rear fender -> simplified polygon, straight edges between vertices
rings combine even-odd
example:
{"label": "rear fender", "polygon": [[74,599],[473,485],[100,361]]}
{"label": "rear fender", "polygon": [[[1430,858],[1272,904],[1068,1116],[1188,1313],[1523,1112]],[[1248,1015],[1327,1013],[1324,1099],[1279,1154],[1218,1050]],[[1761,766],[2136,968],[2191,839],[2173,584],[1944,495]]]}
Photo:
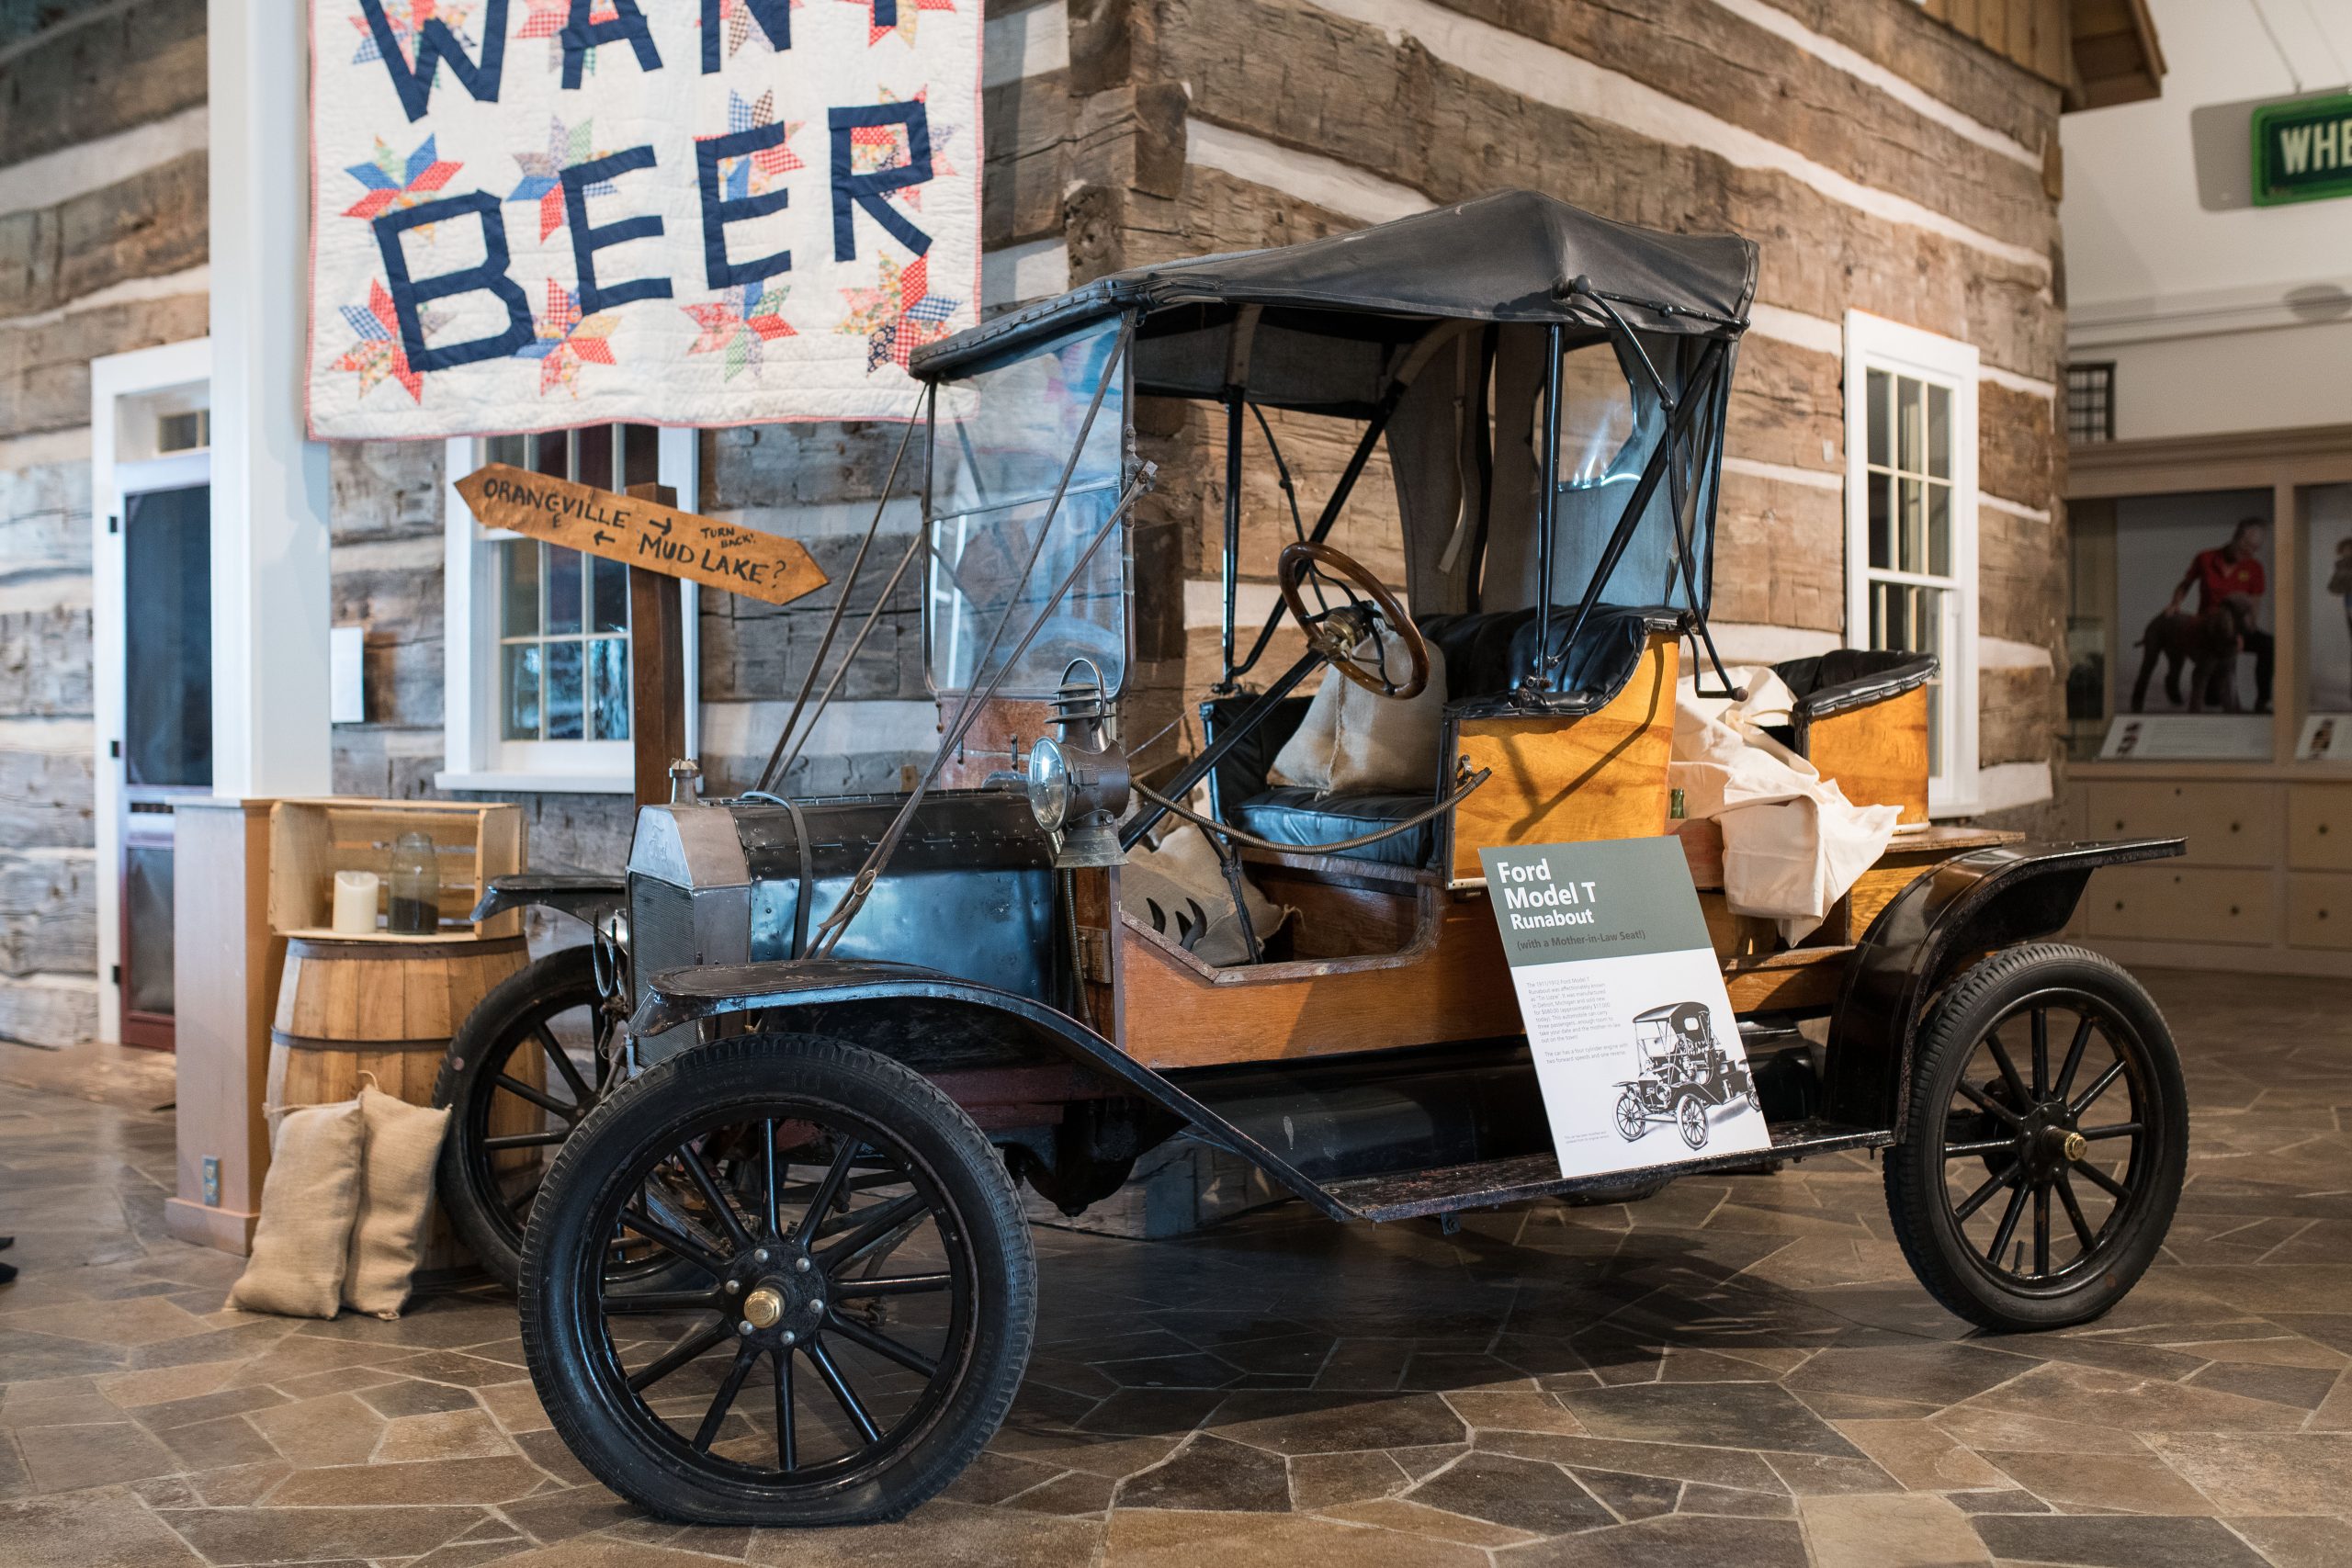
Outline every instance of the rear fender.
{"label": "rear fender", "polygon": [[2056,933],[2068,922],[2091,873],[2100,867],[2178,856],[2186,845],[2177,838],[2106,842],[2019,843],[1975,851],[1947,861],[1918,877],[1884,908],[1858,945],[1848,965],[1831,1026],[1826,1062],[1826,1116],[1835,1122],[1905,1134],[1916,1035],[1935,996],[1964,965],[1984,953]]}
{"label": "rear fender", "polygon": [[760,1013],[762,1026],[845,1039],[914,1067],[940,1083],[982,1123],[1015,1124],[1004,1115],[1015,1107],[1114,1097],[1141,1099],[1189,1124],[1197,1134],[1250,1161],[1273,1179],[1335,1220],[1349,1216],[1323,1190],[1274,1152],[1074,1018],[1033,998],[918,965],[882,961],[811,959],[670,970],[652,976],[628,1027],[640,1042],[702,1020]]}

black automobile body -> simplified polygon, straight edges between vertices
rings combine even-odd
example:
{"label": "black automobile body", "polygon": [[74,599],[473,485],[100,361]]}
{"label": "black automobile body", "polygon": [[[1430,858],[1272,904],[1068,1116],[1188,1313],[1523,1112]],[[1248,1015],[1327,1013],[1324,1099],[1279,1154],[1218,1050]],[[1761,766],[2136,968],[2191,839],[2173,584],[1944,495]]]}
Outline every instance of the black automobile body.
{"label": "black automobile body", "polygon": [[[1633,1178],[1562,1178],[1476,864],[1478,847],[1661,833],[1678,659],[1688,647],[1702,694],[1729,685],[1707,628],[1726,397],[1756,267],[1745,240],[1653,234],[1514,192],[1328,241],[1118,274],[920,352],[924,526],[833,667],[833,682],[917,561],[943,740],[910,791],[797,800],[769,792],[820,674],[815,666],[756,790],[641,810],[616,920],[610,884],[505,891],[605,914],[612,1071],[560,1117],[520,1267],[526,1349],[559,1429],[606,1483],[673,1517],[795,1524],[892,1517],[945,1484],[1000,1418],[1024,1357],[1033,1269],[1011,1179],[1072,1212],[1117,1190],[1139,1153],[1182,1130],[1234,1154],[1329,1218],[1394,1222],[1550,1195],[1613,1197],[1758,1157],[1686,1149]],[[2120,970],[2041,940],[2063,931],[2092,869],[2178,852],[2177,841],[1981,847],[1942,859],[1838,941],[1725,959],[1746,1062],[1712,1036],[1690,1062],[1626,1085],[1643,1116],[1749,1100],[1770,1123],[1772,1160],[1882,1148],[1907,1251],[1939,1300],[2007,1328],[2079,1322],[2111,1306],[2154,1255],[2181,1179],[2179,1072],[2160,1017]],[[1206,401],[1227,431],[1220,679],[1203,707],[1204,747],[1179,765],[1128,760],[1133,509],[1154,482],[1134,429],[1143,399]],[[1423,787],[1304,792],[1268,776],[1280,745],[1308,716],[1300,687],[1324,667],[1380,700],[1407,702],[1442,678],[1439,767]],[[1283,603],[1255,637],[1239,624],[1244,433],[1268,414],[1354,422],[1360,443],[1312,527],[1294,510],[1278,563]],[[1121,874],[1175,818],[1201,825],[1230,888],[1241,957],[1211,963],[1124,906]],[[1924,703],[1933,660],[1900,650],[1789,671],[1804,691],[1800,742],[1875,703]],[[1405,593],[1329,542],[1372,455],[1384,445],[1398,496]],[[1307,651],[1255,690],[1244,685],[1287,613]],[[1306,914],[1262,931],[1248,911],[1258,890]],[[817,660],[846,623],[853,572]]]}

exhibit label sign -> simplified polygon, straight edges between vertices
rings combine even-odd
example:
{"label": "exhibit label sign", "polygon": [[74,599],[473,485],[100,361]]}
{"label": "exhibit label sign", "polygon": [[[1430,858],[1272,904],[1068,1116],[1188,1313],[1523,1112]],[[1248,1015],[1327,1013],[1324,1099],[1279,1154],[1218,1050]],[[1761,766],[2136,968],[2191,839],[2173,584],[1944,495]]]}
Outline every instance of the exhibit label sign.
{"label": "exhibit label sign", "polygon": [[2253,111],[2253,201],[2259,207],[2352,195],[2352,95],[2337,94],[2260,106]]}
{"label": "exhibit label sign", "polygon": [[311,155],[308,410],[313,439],[481,435],[628,421],[679,425],[909,417],[916,391],[906,367],[914,350],[978,320],[982,0],[310,0]]}
{"label": "exhibit label sign", "polygon": [[464,478],[456,487],[482,526],[514,532],[596,556],[775,604],[789,603],[824,585],[828,579],[799,541],[692,513],[653,502],[531,472],[504,464],[492,464]]}
{"label": "exhibit label sign", "polygon": [[1480,854],[1564,1178],[1571,1179],[1664,1166],[1720,1155],[1768,1151],[1771,1142],[1682,849],[1673,837],[1483,850]]}

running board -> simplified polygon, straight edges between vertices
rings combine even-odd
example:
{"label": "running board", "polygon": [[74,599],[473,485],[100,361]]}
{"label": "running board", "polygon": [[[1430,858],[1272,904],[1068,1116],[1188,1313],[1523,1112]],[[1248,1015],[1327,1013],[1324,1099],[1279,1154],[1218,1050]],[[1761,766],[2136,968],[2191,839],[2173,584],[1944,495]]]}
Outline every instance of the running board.
{"label": "running board", "polygon": [[1621,1191],[1649,1181],[1850,1149],[1884,1147],[1894,1142],[1892,1132],[1808,1120],[1773,1124],[1771,1150],[1724,1154],[1646,1168],[1574,1179],[1561,1179],[1556,1156],[1550,1152],[1472,1164],[1356,1178],[1326,1183],[1326,1192],[1353,1217],[1377,1223],[1490,1207],[1538,1198],[1589,1192]]}

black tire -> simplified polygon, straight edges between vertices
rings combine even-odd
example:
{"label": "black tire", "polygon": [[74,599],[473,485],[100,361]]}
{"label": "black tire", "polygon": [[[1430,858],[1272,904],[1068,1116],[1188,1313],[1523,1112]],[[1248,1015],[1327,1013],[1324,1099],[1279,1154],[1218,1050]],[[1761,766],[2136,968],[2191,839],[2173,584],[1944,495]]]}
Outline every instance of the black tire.
{"label": "black tire", "polygon": [[[812,1528],[897,1519],[954,1481],[1000,1427],[1017,1392],[1034,1335],[1035,1273],[1031,1240],[1011,1176],[985,1135],[934,1084],[898,1063],[838,1040],[758,1034],[700,1044],[654,1066],[607,1097],[562,1147],[529,1226],[521,1297],[522,1337],[533,1382],[556,1430],[582,1465],[614,1491],[666,1519],[701,1523]],[[660,1240],[707,1270],[698,1292],[662,1292],[651,1304],[603,1272],[601,1257],[636,1194],[680,1171],[707,1195],[720,1185],[702,1167],[729,1151],[768,1175]],[[910,1241],[940,1262],[927,1274],[871,1275]],[[763,1393],[743,1404],[736,1396],[756,1371]],[[901,1195],[850,1209],[854,1197],[896,1190]],[[796,1190],[794,1168],[824,1172]]]}
{"label": "black tire", "polygon": [[[1914,1270],[1933,1297],[1957,1315],[1996,1330],[2030,1331],[2075,1325],[2104,1314],[2132,1289],[2157,1254],[2181,1193],[2188,1142],[2187,1098],[2176,1046],[2154,999],[2120,966],[2086,950],[2045,942],[2005,950],[1978,962],[1949,987],[1926,1021],[1913,1063],[1905,1138],[1884,1155],[1884,1183],[1897,1236]],[[2052,1016],[2068,1017],[2063,1066],[2053,1063]],[[2029,1066],[2018,1066],[2018,1035],[2025,1037]],[[2129,1110],[2109,1097],[2120,1084]]]}
{"label": "black tire", "polygon": [[[594,1033],[600,1001],[589,947],[577,945],[535,960],[492,989],[469,1015],[454,1036],[435,1083],[433,1104],[452,1111],[437,1165],[436,1195],[454,1229],[484,1270],[512,1292],[519,1282],[524,1233],[531,1197],[544,1179],[546,1166],[498,1168],[502,1151],[488,1148],[491,1116],[499,1100],[514,1097],[498,1081],[517,1050],[543,1050],[537,1031]],[[543,1070],[544,1092],[566,1110],[540,1107],[549,1154],[588,1111],[600,1087],[594,1067],[581,1076],[592,1093],[583,1105],[560,1069]]]}

